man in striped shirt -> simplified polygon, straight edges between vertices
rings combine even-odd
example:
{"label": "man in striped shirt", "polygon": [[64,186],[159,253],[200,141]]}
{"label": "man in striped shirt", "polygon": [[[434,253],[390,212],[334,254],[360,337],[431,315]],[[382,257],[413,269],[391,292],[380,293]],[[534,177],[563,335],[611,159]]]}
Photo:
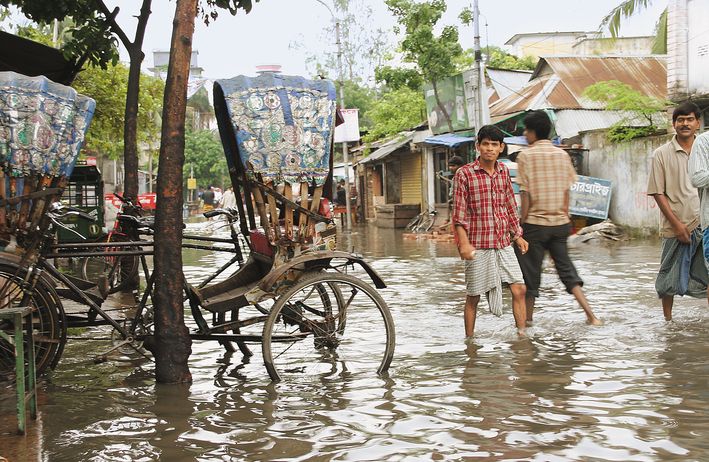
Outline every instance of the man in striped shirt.
{"label": "man in striped shirt", "polygon": [[571,185],[576,182],[576,174],[568,154],[563,150],[553,146],[549,138],[552,126],[549,118],[544,111],[533,111],[524,118],[524,133],[530,147],[521,152],[517,158],[518,170],[517,182],[520,187],[521,197],[521,221],[525,237],[529,243],[529,251],[525,256],[518,252],[518,257],[526,285],[526,324],[532,323],[535,300],[539,295],[543,258],[548,249],[558,274],[568,293],[573,294],[585,313],[589,324],[599,325],[601,321],[594,315],[582,290],[583,281],[579,276],[568,254],[567,239],[571,231],[571,223],[569,211],[569,194]]}
{"label": "man in striped shirt", "polygon": [[476,146],[480,156],[477,160],[458,169],[454,178],[454,189],[453,222],[460,257],[465,261],[466,301],[464,312],[465,336],[469,339],[473,335],[480,296],[485,293],[491,311],[499,317],[502,313],[502,303],[501,284],[508,283],[513,297],[513,314],[519,335],[523,335],[525,327],[525,289],[524,280],[512,246],[513,241],[521,253],[527,252],[527,243],[522,237],[510,175],[506,166],[496,160],[504,148],[504,134],[496,127],[489,125],[481,128],[477,135]]}

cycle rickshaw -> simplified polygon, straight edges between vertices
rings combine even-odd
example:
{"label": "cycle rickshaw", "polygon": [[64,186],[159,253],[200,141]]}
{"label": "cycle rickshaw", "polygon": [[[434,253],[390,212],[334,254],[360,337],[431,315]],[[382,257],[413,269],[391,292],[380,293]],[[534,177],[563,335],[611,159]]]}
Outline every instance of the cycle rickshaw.
{"label": "cycle rickshaw", "polygon": [[[226,214],[248,243],[248,258],[240,268],[222,281],[201,286],[184,283],[186,305],[194,326],[190,336],[196,340],[214,340],[232,352],[234,343],[247,359],[253,354],[254,344],[258,344],[269,376],[274,380],[307,374],[351,374],[359,371],[386,372],[392,360],[395,341],[393,318],[378,291],[386,285],[374,269],[356,254],[336,250],[337,229],[323,204],[324,192],[331,190],[333,135],[336,115],[334,86],[330,81],[266,74],[253,78],[243,76],[215,82],[214,97],[218,126],[238,204],[234,210],[214,210],[209,216]],[[73,213],[45,207],[42,225],[32,229],[35,257],[14,262],[0,260],[0,278],[19,288],[14,295],[5,297],[4,306],[22,303],[33,305],[39,369],[55,366],[65,343],[67,326],[111,325],[117,342],[116,349],[140,351],[145,337],[152,335],[152,300],[153,278],[146,269],[146,286],[135,309],[118,320],[100,307],[107,293],[95,284],[60,273],[49,263],[60,247],[50,242],[48,229],[57,224],[62,213]],[[111,252],[120,257],[149,255],[150,240],[112,244]],[[54,286],[58,285],[60,295],[88,306],[84,319],[67,318]],[[107,254],[98,244],[68,244],[84,255]],[[125,217],[140,226],[139,218]],[[359,277],[369,278],[373,286]],[[0,345],[0,368],[2,364],[2,349]]]}

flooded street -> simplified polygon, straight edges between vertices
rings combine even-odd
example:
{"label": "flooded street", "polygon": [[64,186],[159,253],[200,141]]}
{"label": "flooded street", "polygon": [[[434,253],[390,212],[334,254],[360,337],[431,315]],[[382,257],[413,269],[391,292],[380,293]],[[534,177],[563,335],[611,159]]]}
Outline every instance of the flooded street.
{"label": "flooded street", "polygon": [[[39,421],[30,423],[27,438],[9,435],[8,425],[1,426],[0,455],[12,460],[81,461],[382,460],[523,460],[696,461],[709,459],[709,366],[705,355],[709,352],[708,311],[705,300],[676,299],[673,322],[665,323],[653,286],[659,258],[659,241],[583,244],[572,251],[589,300],[605,326],[586,327],[583,312],[563,289],[551,267],[542,280],[542,293],[528,339],[517,339],[507,296],[504,317],[496,318],[483,307],[477,320],[475,345],[464,344],[462,309],[464,298],[463,266],[452,243],[403,239],[399,231],[357,226],[352,235],[340,238],[340,248],[362,253],[390,286],[380,292],[392,311],[396,327],[396,353],[388,376],[335,374],[271,383],[261,361],[260,351],[245,365],[239,352],[229,355],[215,343],[194,342],[190,366],[194,382],[188,386],[155,386],[150,362],[111,361],[94,365],[90,357],[106,344],[71,339],[57,369],[41,384]],[[230,256],[186,254],[186,275],[197,280]],[[13,397],[7,387],[0,394],[2,416],[13,416]]]}

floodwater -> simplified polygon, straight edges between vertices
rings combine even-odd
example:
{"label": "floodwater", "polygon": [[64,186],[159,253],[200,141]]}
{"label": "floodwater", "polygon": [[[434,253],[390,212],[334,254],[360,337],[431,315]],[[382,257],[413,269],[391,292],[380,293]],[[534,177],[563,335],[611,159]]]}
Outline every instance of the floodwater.
{"label": "floodwater", "polygon": [[[501,319],[481,309],[474,345],[464,343],[462,312],[464,277],[454,244],[403,239],[400,232],[357,226],[352,235],[341,240],[342,248],[362,252],[390,286],[382,291],[396,322],[396,350],[389,376],[359,375],[312,376],[271,384],[258,354],[244,365],[238,352],[230,357],[214,343],[194,342],[190,365],[194,382],[188,386],[155,386],[150,362],[113,361],[95,365],[89,360],[99,347],[95,341],[71,340],[57,369],[41,386],[40,420],[30,423],[28,437],[9,436],[8,424],[0,425],[0,454],[12,460],[83,461],[390,460],[508,460],[699,461],[709,459],[709,392],[708,331],[709,311],[704,300],[677,299],[674,322],[665,322],[652,288],[659,255],[659,242],[601,243],[583,244],[572,252],[586,286],[586,292],[604,326],[586,327],[582,311],[563,290],[551,268],[543,277],[543,292],[528,339],[517,339],[509,306]],[[188,256],[187,274],[195,278],[226,257]],[[12,395],[0,388],[0,410],[6,423],[12,416]]]}

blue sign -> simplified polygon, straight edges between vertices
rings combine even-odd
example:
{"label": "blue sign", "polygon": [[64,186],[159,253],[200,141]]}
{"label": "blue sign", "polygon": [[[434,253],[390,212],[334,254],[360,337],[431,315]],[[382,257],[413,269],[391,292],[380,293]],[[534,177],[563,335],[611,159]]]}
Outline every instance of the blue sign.
{"label": "blue sign", "polygon": [[570,213],[573,215],[583,216],[600,219],[607,219],[611,198],[612,184],[610,180],[596,178],[579,175],[577,182],[572,185],[570,189]]}

